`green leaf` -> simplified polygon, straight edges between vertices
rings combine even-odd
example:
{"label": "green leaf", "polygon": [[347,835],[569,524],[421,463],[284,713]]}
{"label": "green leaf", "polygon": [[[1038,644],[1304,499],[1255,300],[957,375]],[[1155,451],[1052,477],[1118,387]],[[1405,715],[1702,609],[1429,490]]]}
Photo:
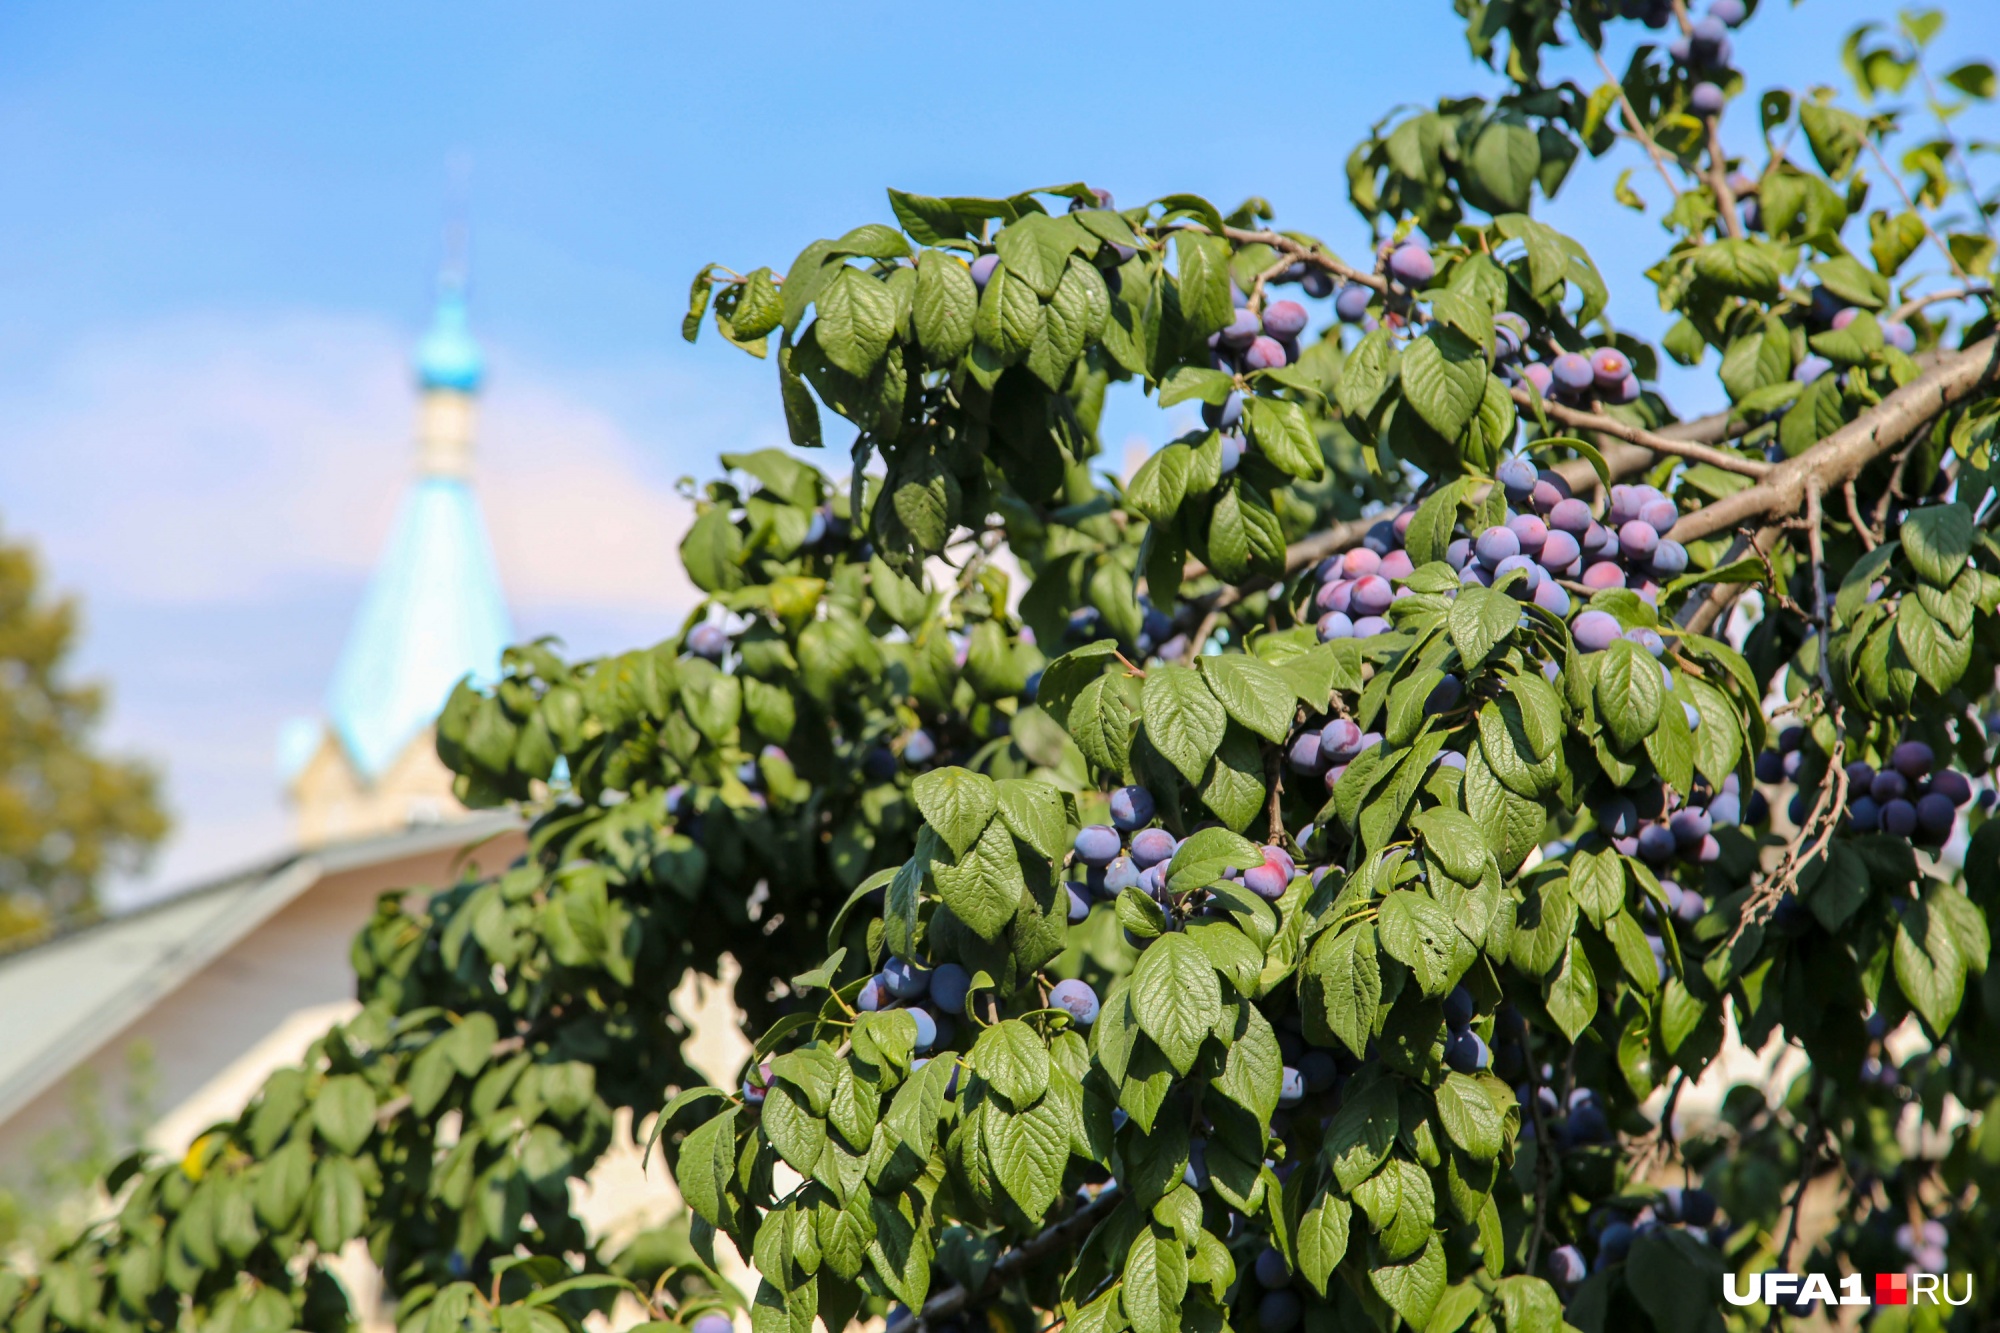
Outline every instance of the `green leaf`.
{"label": "green leaf", "polygon": [[1218,975],[1202,949],[1182,932],[1163,936],[1141,955],[1133,974],[1130,1001],[1137,1023],[1181,1074],[1186,1074],[1193,1066],[1205,1037],[1221,1017],[1221,995]]}
{"label": "green leaf", "polygon": [[1255,488],[1232,477],[1217,499],[1210,516],[1207,559],[1213,573],[1227,580],[1241,580],[1256,574],[1277,578],[1283,571],[1286,541],[1280,520]]}
{"label": "green leaf", "polygon": [[945,904],[969,928],[985,940],[997,940],[1018,912],[1027,885],[1011,834],[1003,821],[990,821],[969,853],[961,857],[956,865],[932,864],[932,875]]}
{"label": "green leaf", "polygon": [[1838,255],[1808,266],[1831,294],[1847,304],[1866,308],[1872,311],[1881,309],[1889,300],[1890,288],[1887,279],[1867,268],[1850,255]]}
{"label": "green leaf", "polygon": [[1057,1097],[1045,1096],[1030,1110],[1011,1114],[996,1106],[988,1107],[982,1129],[987,1155],[1002,1186],[1030,1220],[1039,1221],[1053,1203],[1061,1187],[1063,1170],[1068,1160],[1070,1136]]}
{"label": "green leaf", "polygon": [[1468,815],[1448,807],[1438,806],[1423,811],[1410,818],[1411,827],[1423,837],[1426,848],[1452,878],[1464,884],[1474,884],[1480,880],[1489,855],[1481,829]]}
{"label": "green leaf", "polygon": [[1270,463],[1289,476],[1317,481],[1324,473],[1322,452],[1302,408],[1295,402],[1250,395],[1245,400],[1245,425],[1250,438]]}
{"label": "green leaf", "polygon": [[1867,360],[1884,346],[1884,339],[1873,313],[1858,310],[1853,320],[1843,327],[1812,335],[1808,340],[1813,350],[1829,358],[1839,365],[1855,365]]}
{"label": "green leaf", "polygon": [[1008,1019],[986,1027],[974,1044],[968,1058],[973,1069],[1018,1110],[1034,1105],[1050,1084],[1050,1057],[1046,1046],[1030,1025],[1017,1019]]}
{"label": "green leaf", "polygon": [[1359,1058],[1366,1053],[1382,997],[1382,983],[1375,927],[1364,922],[1337,933],[1328,930],[1316,939],[1305,964],[1305,1007],[1309,1035],[1320,1036],[1312,1029],[1315,1020]]}
{"label": "green leaf", "polygon": [[1052,391],[1061,391],[1070,368],[1088,345],[1099,337],[1109,313],[1110,297],[1101,274],[1092,266],[1072,259],[1044,309],[1043,321],[1028,355],[1026,367]]}
{"label": "green leaf", "polygon": [[1971,662],[1972,642],[1969,636],[1956,633],[1929,613],[1917,597],[1904,596],[1896,612],[1896,632],[1898,641],[1919,675],[1937,693],[1944,694],[1963,677]]}
{"label": "green leaf", "polygon": [[1007,363],[1025,355],[1033,345],[1044,316],[1044,308],[1035,291],[1029,284],[1011,274],[1004,262],[995,267],[982,294],[975,320],[975,340]]}
{"label": "green leaf", "polygon": [[1379,1295],[1414,1328],[1423,1328],[1444,1292],[1447,1274],[1442,1240],[1434,1235],[1416,1257],[1403,1263],[1378,1265],[1369,1272],[1371,1283]]}
{"label": "green leaf", "polygon": [[337,1151],[350,1156],[357,1153],[373,1132],[377,1105],[374,1092],[366,1080],[359,1075],[343,1074],[328,1079],[312,1102],[312,1122],[322,1138]]}
{"label": "green leaf", "polygon": [[1223,740],[1213,756],[1200,789],[1203,802],[1229,828],[1246,829],[1265,807],[1268,792],[1265,784],[1263,756],[1255,736],[1233,721],[1226,729]]}
{"label": "green leaf", "polygon": [[1434,1094],[1440,1119],[1453,1141],[1478,1160],[1489,1161],[1498,1156],[1505,1142],[1504,1122],[1499,1109],[1475,1078],[1456,1072],[1448,1074]]}
{"label": "green leaf", "polygon": [[892,189],[887,192],[893,211],[904,230],[922,245],[935,246],[950,240],[964,239],[970,233],[967,223],[943,199]]}
{"label": "green leaf", "polygon": [[1724,239],[1701,246],[1693,252],[1693,266],[1695,273],[1725,293],[1763,301],[1775,300],[1781,293],[1782,273],[1765,242],[1748,239]]}
{"label": "green leaf", "polygon": [[1602,928],[1607,920],[1623,910],[1625,902],[1625,872],[1623,859],[1614,849],[1594,852],[1578,849],[1570,857],[1568,887],[1571,896],[1594,925]]}
{"label": "green leaf", "polygon": [[1213,755],[1222,743],[1228,714],[1195,668],[1164,664],[1148,672],[1142,692],[1141,711],[1149,741],[1192,784],[1200,784]]}
{"label": "green leaf", "polygon": [[1447,440],[1456,439],[1476,412],[1486,391],[1487,365],[1477,346],[1455,331],[1437,327],[1411,342],[1402,354],[1401,371],[1404,398],[1423,420]]}
{"label": "green leaf", "polygon": [[1327,1294],[1329,1280],[1345,1255],[1349,1244],[1352,1207],[1350,1203],[1322,1187],[1298,1222],[1294,1243],[1297,1255],[1299,1273],[1322,1295]]}
{"label": "green leaf", "polygon": [[1351,1193],[1354,1188],[1373,1175],[1387,1159],[1401,1125],[1396,1082],[1384,1075],[1367,1080],[1363,1074],[1355,1079],[1327,1131],[1324,1155],[1342,1189]]}
{"label": "green leaf", "polygon": [[1130,748],[1137,717],[1128,703],[1125,689],[1113,676],[1105,675],[1092,680],[1079,691],[1069,710],[1066,726],[1084,756],[1099,768],[1121,774],[1130,767]]}
{"label": "green leaf", "polygon": [[[1282,1085],[1283,1061],[1276,1034],[1258,1009],[1247,1005],[1240,1007],[1239,1032],[1231,1043],[1222,1073],[1210,1086],[1255,1116],[1260,1125],[1267,1126],[1278,1103]],[[1189,932],[1208,951],[1219,946],[1215,943],[1233,935],[1247,950],[1248,942],[1234,926],[1223,923],[1208,923],[1198,933],[1191,924]],[[1262,958],[1258,954],[1254,962],[1261,966]]]}
{"label": "green leaf", "polygon": [[894,333],[896,314],[895,301],[885,284],[858,269],[842,266],[818,294],[814,337],[829,363],[853,376],[866,377],[882,359]]}
{"label": "green leaf", "polygon": [[309,1201],[310,1234],[321,1251],[336,1252],[360,1232],[366,1221],[366,1200],[364,1186],[356,1162],[346,1157],[323,1159],[318,1165]]}
{"label": "green leaf", "polygon": [[784,309],[783,298],[769,268],[761,267],[747,275],[730,320],[734,336],[739,339],[762,340],[782,322]]}
{"label": "green leaf", "polygon": [[1897,923],[1893,949],[1893,965],[1897,984],[1933,1034],[1943,1034],[1961,1005],[1967,966],[1954,935],[1951,915],[1934,909],[1935,890],[1922,901],[1906,907]]}
{"label": "green leaf", "polygon": [[934,360],[949,363],[960,359],[971,346],[980,293],[963,259],[941,250],[926,250],[918,257],[917,282],[912,314],[916,337]]}
{"label": "green leaf", "polygon": [[1191,400],[1199,400],[1215,406],[1221,406],[1235,389],[1234,377],[1227,372],[1206,367],[1182,366],[1172,372],[1162,383],[1156,404],[1163,408]]}
{"label": "green leaf", "polygon": [[1596,667],[1595,700],[1600,721],[1620,748],[1629,750],[1645,739],[1658,725],[1665,693],[1659,662],[1637,644],[1622,639],[1614,642],[1598,656]]}
{"label": "green leaf", "polygon": [[1680,1230],[1663,1229],[1634,1241],[1624,1267],[1626,1283],[1633,1297],[1659,1333],[1696,1333],[1711,1328],[1717,1316],[1715,1294],[1722,1284],[1723,1262],[1720,1252]]}
{"label": "green leaf", "polygon": [[1441,486],[1421,502],[1409,526],[1406,538],[1406,548],[1414,564],[1419,567],[1444,558],[1457,522],[1457,513],[1460,500],[1472,483],[1470,479],[1461,478]]}
{"label": "green leaf", "polygon": [[1350,420],[1361,421],[1373,415],[1385,392],[1398,376],[1399,355],[1386,330],[1378,328],[1364,336],[1344,362],[1335,395],[1343,413]]}
{"label": "green leaf", "polygon": [[958,767],[935,769],[918,777],[912,785],[912,795],[927,824],[960,856],[980,838],[998,808],[996,786],[989,777]]}
{"label": "green leaf", "polygon": [[1126,1253],[1123,1271],[1122,1299],[1126,1317],[1130,1320],[1133,1333],[1181,1333],[1181,1309],[1188,1286],[1187,1260],[1178,1238],[1158,1235],[1149,1229],[1139,1235]]}
{"label": "green leaf", "polygon": [[1012,834],[1052,861],[1059,861],[1069,849],[1072,837],[1069,819],[1062,792],[1046,782],[1017,779],[1003,779],[995,786],[999,813]]}
{"label": "green leaf", "polygon": [[1938,588],[1948,587],[1965,566],[1971,549],[1974,527],[1970,514],[1963,505],[1954,503],[1925,506],[1911,511],[1901,524],[1900,537],[1903,551],[1920,578]]}
{"label": "green leaf", "polygon": [[1231,869],[1247,870],[1262,864],[1262,849],[1234,831],[1224,828],[1210,827],[1197,830],[1182,842],[1169,862],[1167,876],[1170,890],[1178,894],[1206,887],[1223,879],[1225,872]]}
{"label": "green leaf", "polygon": [[265,1159],[256,1174],[254,1204],[257,1216],[269,1227],[278,1232],[289,1228],[305,1204],[312,1181],[313,1159],[310,1142],[302,1137],[294,1137],[282,1148]]}
{"label": "green leaf", "polygon": [[1478,713],[1480,749],[1489,766],[1508,788],[1523,797],[1539,798],[1552,789],[1558,780],[1557,758],[1552,746],[1538,760],[1535,747],[1529,740],[1516,698],[1509,696],[1485,704]]}
{"label": "green leaf", "polygon": [[1230,717],[1274,743],[1283,742],[1291,732],[1296,707],[1294,691],[1277,669],[1253,656],[1233,653],[1199,658],[1199,668],[1209,686]]}
{"label": "green leaf", "polygon": [[1072,251],[1082,237],[1075,224],[1041,213],[1029,213],[1000,232],[995,239],[995,248],[1010,273],[1024,282],[1043,300],[1050,298],[1056,291]]}
{"label": "green leaf", "polygon": [[736,1106],[706,1122],[680,1142],[680,1158],[674,1167],[674,1180],[689,1207],[713,1227],[728,1227],[734,1220],[734,1209],[729,1205],[730,1175],[736,1164]]}
{"label": "green leaf", "polygon": [[1523,1275],[1502,1278],[1497,1288],[1506,1322],[1508,1333],[1560,1333],[1564,1325],[1562,1300],[1553,1287],[1542,1278]]}
{"label": "green leaf", "polygon": [[1550,1015],[1572,1043],[1595,1017],[1597,1006],[1597,985],[1580,941],[1572,940],[1565,953],[1562,968],[1547,984],[1546,1006]]}
{"label": "green leaf", "polygon": [[1495,118],[1479,133],[1472,146],[1470,165],[1479,185],[1499,207],[1497,211],[1526,212],[1530,204],[1532,188],[1542,164],[1541,147],[1535,131],[1513,118]]}
{"label": "green leaf", "polygon": [[1184,444],[1169,444],[1149,456],[1134,475],[1126,490],[1126,505],[1156,524],[1171,524],[1177,516],[1186,497],[1193,461],[1193,451]]}
{"label": "green leaf", "polygon": [[832,243],[827,253],[836,256],[854,256],[884,260],[909,258],[910,252],[906,239],[894,229],[880,223],[868,223],[854,228]]}
{"label": "green leaf", "polygon": [[1206,236],[1183,230],[1174,233],[1181,316],[1191,336],[1202,338],[1230,323],[1236,314],[1230,292],[1229,262],[1231,251],[1228,241],[1217,235]]}
{"label": "green leaf", "polygon": [[1384,951],[1411,969],[1426,995],[1438,995],[1450,990],[1471,960],[1463,954],[1464,939],[1445,910],[1423,894],[1404,890],[1388,893],[1380,902],[1376,928]]}
{"label": "green leaf", "polygon": [[1459,592],[1446,619],[1452,642],[1468,671],[1482,665],[1497,646],[1511,634],[1522,614],[1519,603],[1506,594],[1468,584]]}

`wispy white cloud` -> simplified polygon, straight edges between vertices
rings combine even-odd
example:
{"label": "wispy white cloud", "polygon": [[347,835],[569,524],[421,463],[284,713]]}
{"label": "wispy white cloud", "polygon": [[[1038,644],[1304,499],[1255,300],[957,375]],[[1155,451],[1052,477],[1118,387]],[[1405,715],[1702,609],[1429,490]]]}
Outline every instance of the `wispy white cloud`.
{"label": "wispy white cloud", "polygon": [[[86,667],[113,685],[109,741],[162,763],[180,827],[151,881],[177,885],[271,851],[285,836],[270,748],[284,717],[317,709],[344,628],[383,546],[414,461],[415,398],[407,364],[411,332],[371,318],[312,313],[208,314],[115,329],[49,357],[39,373],[0,379],[0,525],[41,548],[53,584],[84,599]],[[653,365],[559,377],[498,346],[482,413],[477,482],[519,633],[559,633],[580,650],[602,650],[661,638],[700,597],[680,569],[677,550],[691,512],[672,484],[681,471],[705,472],[718,451],[768,444],[779,429],[758,414],[764,400]]]}
{"label": "wispy white cloud", "polygon": [[[414,401],[407,373],[408,332],[361,318],[309,314],[259,317],[201,316],[120,331],[80,348],[35,385],[0,390],[0,486],[9,497],[7,521],[33,532],[67,582],[149,602],[222,602],[275,595],[297,580],[364,576],[379,553],[413,460]],[[683,609],[698,597],[679,570],[675,551],[690,515],[658,457],[689,442],[663,439],[649,453],[610,412],[550,376],[511,363],[504,351],[482,412],[479,484],[508,594],[529,628],[536,612],[574,607],[654,613]]]}

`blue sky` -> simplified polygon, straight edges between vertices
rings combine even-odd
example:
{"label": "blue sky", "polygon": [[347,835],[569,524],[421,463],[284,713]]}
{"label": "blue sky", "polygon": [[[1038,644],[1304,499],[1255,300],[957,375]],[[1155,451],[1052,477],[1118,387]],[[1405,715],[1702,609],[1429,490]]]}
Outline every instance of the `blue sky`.
{"label": "blue sky", "polygon": [[[769,369],[711,341],[689,349],[677,337],[688,277],[703,261],[783,266],[804,242],[886,214],[882,187],[983,194],[1083,177],[1131,203],[1172,191],[1271,198],[1282,219],[1358,254],[1366,238],[1344,195],[1347,150],[1391,105],[1492,88],[1444,0],[1279,7],[1250,18],[1210,5],[1019,4],[953,12],[913,5],[207,3],[66,5],[17,0],[0,22],[0,529],[38,543],[58,585],[85,598],[84,666],[113,685],[112,740],[162,762],[182,829],[149,883],[179,883],[282,845],[285,827],[270,755],[280,721],[315,709],[408,469],[411,420],[405,356],[426,314],[451,161],[470,161],[475,325],[492,355],[481,480],[518,626],[592,651],[660,637],[689,600],[670,558],[683,510],[671,484],[727,448],[756,447],[781,435]],[[1614,286],[1613,318],[1649,335],[1661,322],[1638,272],[1661,248],[1656,228],[1607,202],[1617,165],[1581,168],[1549,218],[1589,243]],[[1854,22],[1892,16],[1889,5],[1813,0],[1755,19],[1737,42],[1754,87],[1839,80],[1837,44]],[[2000,53],[2000,6],[1951,5],[1939,62]],[[1162,437],[1166,424],[1135,405],[1113,414],[1111,443]],[[1565,71],[1595,82],[1589,62],[1566,57]],[[1754,141],[1746,104],[1731,141]],[[1670,386],[1695,409],[1697,386]]]}

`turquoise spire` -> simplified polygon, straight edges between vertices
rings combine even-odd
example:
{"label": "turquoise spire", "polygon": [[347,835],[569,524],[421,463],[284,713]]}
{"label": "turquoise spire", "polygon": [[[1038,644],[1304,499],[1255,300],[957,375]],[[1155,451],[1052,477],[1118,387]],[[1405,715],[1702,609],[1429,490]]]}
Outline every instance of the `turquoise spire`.
{"label": "turquoise spire", "polygon": [[441,291],[430,328],[419,343],[416,358],[416,368],[420,385],[424,390],[445,389],[471,394],[477,391],[483,378],[484,360],[480,347],[471,334],[463,288],[456,280],[448,280]]}
{"label": "turquoise spire", "polygon": [[478,502],[466,473],[470,455],[470,405],[455,395],[470,394],[479,383],[483,360],[467,326],[462,292],[453,284],[442,293],[434,323],[419,348],[418,367],[425,394],[421,432],[422,472],[403,500],[387,550],[372,579],[336,670],[327,700],[328,719],[364,780],[380,778],[420,733],[434,721],[457,681],[470,674],[477,683],[490,684],[498,678],[502,652],[513,640],[513,631]]}

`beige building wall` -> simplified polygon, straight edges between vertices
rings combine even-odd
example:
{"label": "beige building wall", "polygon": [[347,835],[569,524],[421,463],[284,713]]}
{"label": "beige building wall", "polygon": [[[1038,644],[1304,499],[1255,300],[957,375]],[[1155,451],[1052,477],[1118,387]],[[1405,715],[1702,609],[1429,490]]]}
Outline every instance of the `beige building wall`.
{"label": "beige building wall", "polygon": [[126,1104],[132,1051],[143,1043],[156,1070],[151,1105],[162,1115],[152,1140],[164,1147],[177,1140],[181,1148],[209,1123],[233,1117],[269,1071],[298,1056],[330,1019],[354,1005],[354,981],[347,948],[384,892],[453,883],[464,865],[497,872],[523,852],[525,837],[515,830],[472,849],[451,848],[327,875],[104,1044],[65,1079],[43,1092],[0,1126],[0,1161],[18,1162],[70,1121],[79,1073],[95,1081],[107,1113]]}

